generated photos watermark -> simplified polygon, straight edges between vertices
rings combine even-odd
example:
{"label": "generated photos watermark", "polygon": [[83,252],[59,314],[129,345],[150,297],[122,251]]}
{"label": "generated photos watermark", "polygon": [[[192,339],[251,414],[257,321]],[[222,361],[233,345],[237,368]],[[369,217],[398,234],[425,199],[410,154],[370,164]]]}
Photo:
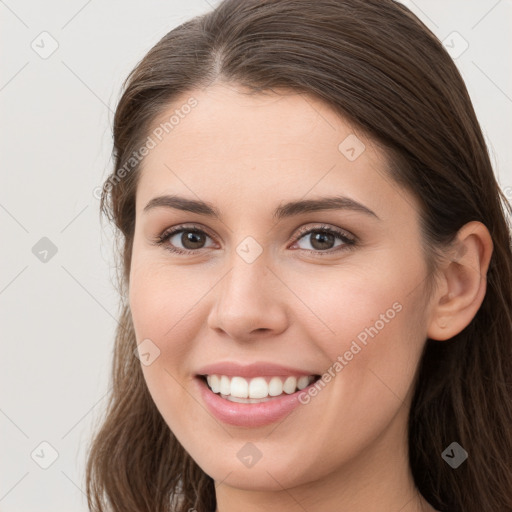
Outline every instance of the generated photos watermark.
{"label": "generated photos watermark", "polygon": [[375,321],[373,325],[362,330],[351,343],[350,348],[341,355],[338,355],[333,364],[324,372],[319,380],[312,386],[298,395],[299,402],[304,405],[308,404],[328,383],[348,365],[350,361],[368,345],[368,340],[376,337],[396,316],[403,308],[402,303],[396,302],[384,313],[380,314],[379,319]]}
{"label": "generated photos watermark", "polygon": [[191,96],[185,103],[175,110],[168,120],[159,124],[146,139],[144,143],[136,150],[134,150],[123,166],[116,170],[101,187],[96,187],[93,191],[93,195],[96,199],[100,199],[103,191],[108,193],[140,163],[164,138],[168,134],[198,105],[197,99]]}

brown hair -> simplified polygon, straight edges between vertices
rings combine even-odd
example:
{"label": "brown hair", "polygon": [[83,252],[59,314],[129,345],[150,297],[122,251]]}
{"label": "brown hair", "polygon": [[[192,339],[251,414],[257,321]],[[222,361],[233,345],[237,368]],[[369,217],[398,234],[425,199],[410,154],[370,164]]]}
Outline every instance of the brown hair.
{"label": "brown hair", "polygon": [[[415,483],[425,499],[442,512],[512,512],[512,254],[510,228],[511,207],[497,184],[479,125],[466,88],[458,70],[438,39],[406,7],[389,0],[225,0],[213,11],[193,19],[170,31],[153,47],[128,77],[114,119],[115,170],[121,168],[145,141],[155,120],[177,96],[220,80],[245,86],[255,93],[282,87],[319,98],[384,148],[392,163],[392,177],[420,200],[422,229],[430,263],[434,262],[437,249],[450,243],[463,224],[475,220],[487,225],[495,247],[488,271],[486,296],[472,322],[454,338],[443,342],[427,339],[421,359],[409,419],[409,457]],[[103,423],[92,444],[87,466],[87,493],[90,510],[124,512],[187,511],[210,512],[216,505],[213,479],[198,467],[171,432],[155,406],[145,384],[139,360],[134,356],[136,341],[126,296],[135,223],[135,194],[140,163],[134,163],[121,177],[114,171],[104,184],[100,210],[116,225],[121,239],[121,312],[114,353],[112,392]],[[455,440],[470,454],[468,460],[453,470],[440,455]]]}

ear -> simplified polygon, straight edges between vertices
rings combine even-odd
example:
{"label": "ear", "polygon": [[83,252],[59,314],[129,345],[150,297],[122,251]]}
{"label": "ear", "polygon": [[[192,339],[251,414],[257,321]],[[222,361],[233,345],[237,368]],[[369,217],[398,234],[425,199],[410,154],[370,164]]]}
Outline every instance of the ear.
{"label": "ear", "polygon": [[427,333],[428,338],[438,340],[444,340],[449,339],[459,333],[472,321],[483,301],[486,292],[487,278],[487,273],[493,249],[491,234],[482,222],[473,221],[464,225],[459,231],[453,245],[448,253],[446,262],[442,264],[439,270],[439,284],[431,302],[431,310]]}

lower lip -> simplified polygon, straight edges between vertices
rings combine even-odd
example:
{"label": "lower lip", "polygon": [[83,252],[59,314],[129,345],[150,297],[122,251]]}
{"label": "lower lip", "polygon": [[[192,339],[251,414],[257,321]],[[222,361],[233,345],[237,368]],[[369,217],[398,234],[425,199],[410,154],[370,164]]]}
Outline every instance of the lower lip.
{"label": "lower lip", "polygon": [[258,427],[270,424],[283,418],[292,412],[297,406],[302,405],[298,398],[299,394],[307,392],[310,387],[314,386],[315,382],[311,383],[309,386],[290,395],[283,395],[265,402],[249,404],[233,402],[223,398],[213,392],[201,378],[196,377],[200,390],[201,395],[208,408],[216,418],[225,423],[232,425],[246,427]]}

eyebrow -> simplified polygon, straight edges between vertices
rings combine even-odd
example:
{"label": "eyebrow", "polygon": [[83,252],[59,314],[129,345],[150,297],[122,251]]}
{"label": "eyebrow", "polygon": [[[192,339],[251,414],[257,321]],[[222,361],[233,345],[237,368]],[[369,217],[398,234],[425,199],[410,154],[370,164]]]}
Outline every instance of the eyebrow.
{"label": "eyebrow", "polygon": [[[380,220],[378,216],[370,209],[362,204],[350,198],[343,196],[329,196],[315,199],[291,201],[277,207],[273,214],[273,219],[280,220],[305,213],[332,210],[348,210],[360,212],[376,218]],[[212,217],[220,220],[221,215],[218,209],[210,203],[199,200],[191,199],[175,195],[156,196],[148,202],[143,211],[145,213],[153,209],[162,207],[175,209]]]}

